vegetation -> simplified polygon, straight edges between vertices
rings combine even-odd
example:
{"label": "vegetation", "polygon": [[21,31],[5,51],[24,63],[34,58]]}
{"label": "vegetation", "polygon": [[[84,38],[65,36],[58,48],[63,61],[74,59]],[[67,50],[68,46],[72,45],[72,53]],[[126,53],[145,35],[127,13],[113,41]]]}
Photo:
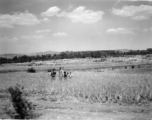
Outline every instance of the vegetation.
{"label": "vegetation", "polygon": [[11,100],[13,107],[15,111],[15,114],[12,114],[11,117],[17,119],[30,119],[34,117],[33,112],[33,107],[32,103],[31,103],[24,98],[23,95],[23,88],[20,87],[22,86],[17,85],[14,87],[9,87],[9,88],[8,90],[11,95]]}
{"label": "vegetation", "polygon": [[[115,72],[106,72],[86,71],[82,72],[82,71],[78,72],[78,71],[73,72],[74,77],[65,81],[64,80],[60,81],[57,77],[55,81],[51,81],[51,77],[49,76],[47,72],[33,74],[29,74],[25,72],[16,73],[12,73],[4,74],[2,72],[0,77],[4,78],[2,79],[4,80],[0,79],[4,86],[0,86],[1,89],[5,87],[11,86],[15,83],[20,83],[20,85],[24,86],[26,92],[29,93],[38,93],[34,95],[36,95],[40,97],[43,92],[43,95],[44,99],[48,99],[50,102],[51,98],[53,101],[58,100],[62,100],[66,99],[70,97],[74,98],[80,101],[92,103],[109,103],[130,104],[140,104],[151,101],[152,99],[152,80],[151,82],[152,75],[150,74],[139,73],[129,74],[130,70],[134,71],[135,72],[136,71],[131,69],[127,70],[123,73],[117,71]],[[7,79],[11,77],[11,82]],[[40,92],[40,96],[39,95]]]}
{"label": "vegetation", "polygon": [[134,65],[131,66],[133,70],[135,67]]}
{"label": "vegetation", "polygon": [[148,50],[131,50],[127,52],[117,51],[113,50],[101,51],[87,51],[71,52],[68,51],[64,52],[59,53],[61,54],[56,54],[52,55],[48,54],[39,56],[40,55],[34,56],[29,56],[25,55],[16,57],[18,56],[13,57],[15,58],[10,59],[4,58],[0,58],[0,64],[7,63],[15,63],[30,62],[34,60],[43,60],[41,61],[45,60],[58,59],[63,59],[80,58],[104,58],[110,56],[115,57],[129,55],[139,55],[152,54],[152,49],[150,48],[146,49]]}
{"label": "vegetation", "polygon": [[27,72],[34,73],[37,71],[35,69],[31,67],[32,68],[28,68]]}
{"label": "vegetation", "polygon": [[48,69],[48,72],[52,72],[52,69]]}

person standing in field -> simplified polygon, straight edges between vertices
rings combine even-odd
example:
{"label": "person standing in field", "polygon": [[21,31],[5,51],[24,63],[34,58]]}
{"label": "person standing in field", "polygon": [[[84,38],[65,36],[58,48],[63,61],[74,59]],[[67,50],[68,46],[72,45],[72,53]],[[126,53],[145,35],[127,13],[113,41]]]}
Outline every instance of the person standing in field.
{"label": "person standing in field", "polygon": [[64,71],[61,66],[59,69],[59,78],[61,81],[64,76]]}
{"label": "person standing in field", "polygon": [[55,80],[56,74],[56,70],[54,68],[51,72],[51,76],[53,80]]}
{"label": "person standing in field", "polygon": [[64,78],[67,79],[67,73],[68,72],[64,71]]}
{"label": "person standing in field", "polygon": [[71,78],[73,77],[73,76],[71,72],[70,71],[68,75],[70,79]]}

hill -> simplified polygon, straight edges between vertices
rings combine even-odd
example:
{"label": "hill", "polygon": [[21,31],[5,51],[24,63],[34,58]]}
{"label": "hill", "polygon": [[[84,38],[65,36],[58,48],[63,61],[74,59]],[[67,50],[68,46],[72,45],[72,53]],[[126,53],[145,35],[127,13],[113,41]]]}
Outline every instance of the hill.
{"label": "hill", "polygon": [[34,56],[41,55],[39,56],[49,54],[53,55],[56,54],[60,54],[60,52],[52,51],[47,51],[45,52],[41,52],[31,53],[27,55],[30,56]]}
{"label": "hill", "polygon": [[125,52],[129,52],[131,50],[127,49],[118,49],[114,51]]}
{"label": "hill", "polygon": [[0,54],[0,58],[3,57],[1,58],[6,58],[11,59],[16,56],[18,57],[21,56],[25,55],[30,56],[34,56],[41,55],[39,56],[49,54],[53,55],[56,54],[60,54],[60,52],[52,51],[47,51],[45,52],[38,52],[27,54],[10,54],[12,53],[8,54]]}
{"label": "hill", "polygon": [[0,58],[3,57],[1,58],[6,58],[11,59],[16,56],[19,57],[17,56],[22,56],[22,54],[0,54]]}

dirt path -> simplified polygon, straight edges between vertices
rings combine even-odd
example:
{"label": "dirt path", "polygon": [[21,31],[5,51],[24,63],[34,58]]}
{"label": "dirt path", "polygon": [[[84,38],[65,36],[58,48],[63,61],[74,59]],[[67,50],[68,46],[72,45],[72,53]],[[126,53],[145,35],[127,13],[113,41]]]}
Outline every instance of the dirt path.
{"label": "dirt path", "polygon": [[[52,102],[48,100],[42,99],[34,99],[31,97],[30,97],[32,102],[36,105],[36,107],[35,112],[39,114],[37,115],[41,115],[36,119],[55,120],[152,120],[152,104],[149,103],[148,105],[128,105],[110,104],[104,104],[98,103],[94,104],[86,103],[81,102],[75,99],[67,100]],[[5,113],[4,108],[7,106],[5,105],[9,105],[9,100],[3,99],[1,99],[0,104],[0,118],[10,119],[10,116],[9,116]],[[37,97],[40,98],[40,97],[41,96]]]}
{"label": "dirt path", "polygon": [[152,120],[152,107],[150,106],[134,106],[136,105],[129,106],[105,104],[95,104],[77,103],[66,102],[62,103],[53,103],[41,102],[39,101],[41,108],[40,113],[42,114],[44,114],[37,119],[59,120]]}
{"label": "dirt path", "polygon": [[48,110],[44,115],[39,118],[40,119],[57,120],[152,120],[152,114],[140,113],[125,113],[117,112],[111,113],[107,113],[99,112],[101,113],[95,112],[91,112],[81,111],[65,110]]}

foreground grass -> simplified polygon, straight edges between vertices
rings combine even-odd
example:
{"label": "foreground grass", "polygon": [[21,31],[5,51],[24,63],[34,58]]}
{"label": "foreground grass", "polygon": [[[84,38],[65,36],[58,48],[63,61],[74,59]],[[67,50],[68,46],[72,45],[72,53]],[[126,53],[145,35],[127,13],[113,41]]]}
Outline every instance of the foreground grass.
{"label": "foreground grass", "polygon": [[137,72],[139,73],[130,74],[118,72],[106,72],[86,71],[82,72],[78,71],[74,71],[76,72],[73,72],[74,77],[71,79],[65,80],[59,81],[61,80],[56,79],[56,81],[51,80],[50,74],[46,72],[30,73],[22,72],[10,73],[4,74],[6,73],[1,73],[0,78],[0,90],[4,90],[11,86],[13,86],[17,84],[17,83],[24,87],[26,92],[30,94],[35,93],[39,94],[43,94],[44,97],[53,96],[57,99],[51,99],[51,101],[62,100],[66,99],[68,97],[72,97],[77,99],[80,101],[92,103],[105,103],[109,102],[116,103],[136,104],[144,102],[148,102],[152,100],[152,75],[148,73],[144,73],[144,74]]}

